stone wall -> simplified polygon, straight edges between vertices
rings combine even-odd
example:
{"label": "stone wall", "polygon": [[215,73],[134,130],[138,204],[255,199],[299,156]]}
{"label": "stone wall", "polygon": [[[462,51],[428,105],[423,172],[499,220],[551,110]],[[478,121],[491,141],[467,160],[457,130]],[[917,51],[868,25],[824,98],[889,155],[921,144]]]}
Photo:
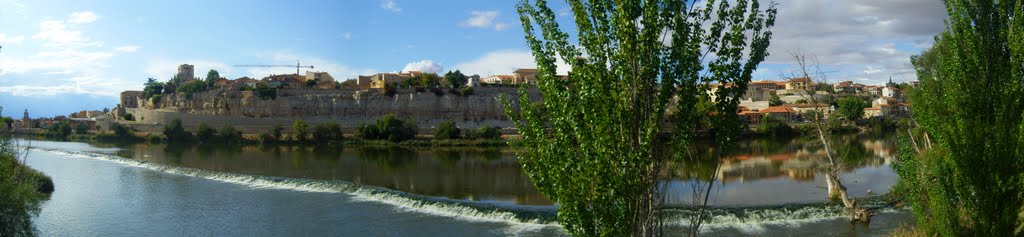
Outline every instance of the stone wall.
{"label": "stone wall", "polygon": [[[215,128],[230,124],[247,133],[259,133],[268,131],[275,125],[282,125],[287,132],[298,117],[311,126],[325,122],[335,122],[341,125],[346,132],[352,132],[361,124],[370,123],[387,114],[392,113],[401,118],[410,118],[415,120],[425,134],[440,122],[451,118],[462,128],[473,129],[482,126],[497,126],[510,129],[514,126],[507,118],[498,97],[505,93],[514,103],[518,95],[518,88],[474,88],[473,95],[463,96],[452,94],[445,90],[444,95],[439,96],[429,90],[417,93],[412,89],[399,89],[394,96],[385,95],[383,89],[353,90],[333,90],[287,89],[279,90],[277,99],[262,99],[248,92],[216,90],[188,95],[183,94],[163,95],[158,102],[139,100],[140,108],[126,108],[124,112],[133,114],[136,121],[118,121],[143,132],[160,132],[163,126],[176,118],[181,118],[187,130],[193,130],[201,123],[206,123]],[[539,91],[532,89],[530,98],[539,98]]]}

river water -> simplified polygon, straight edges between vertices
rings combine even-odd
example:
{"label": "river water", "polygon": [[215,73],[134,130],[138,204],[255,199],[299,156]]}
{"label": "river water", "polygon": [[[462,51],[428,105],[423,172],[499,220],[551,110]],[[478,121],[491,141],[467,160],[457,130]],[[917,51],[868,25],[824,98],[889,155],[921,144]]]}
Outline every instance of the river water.
{"label": "river water", "polygon": [[[513,150],[474,148],[422,149],[371,147],[237,147],[177,146],[138,144],[125,146],[76,142],[33,141],[27,164],[53,177],[57,191],[45,202],[35,223],[43,236],[308,236],[556,236],[566,234],[554,221],[555,207],[537,191],[521,171]],[[881,208],[870,225],[849,225],[837,204],[826,204],[826,190],[820,168],[825,160],[820,148],[813,141],[795,140],[782,141],[756,140],[740,142],[739,152],[722,161],[711,194],[715,214],[701,232],[710,236],[762,235],[771,236],[874,236],[887,234],[898,225],[913,224],[908,209]],[[889,166],[894,150],[891,136],[846,136],[833,141],[842,146],[843,179],[852,196],[866,198],[886,193],[897,179]],[[669,183],[671,204],[686,205],[692,186],[715,171],[693,172],[693,164],[679,163],[666,172],[675,178]],[[681,217],[670,219],[668,233],[677,236],[685,232],[685,208],[672,210]]]}

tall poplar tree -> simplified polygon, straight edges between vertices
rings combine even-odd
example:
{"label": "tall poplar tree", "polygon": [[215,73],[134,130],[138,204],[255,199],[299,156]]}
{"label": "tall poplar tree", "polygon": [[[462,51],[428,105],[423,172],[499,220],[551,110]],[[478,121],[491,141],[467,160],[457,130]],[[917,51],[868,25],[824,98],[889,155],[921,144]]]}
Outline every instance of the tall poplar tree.
{"label": "tall poplar tree", "polygon": [[[719,152],[727,149],[741,127],[737,115],[739,99],[751,78],[751,74],[765,57],[776,13],[773,5],[764,10],[757,0],[703,1],[700,7],[694,1],[674,0],[569,1],[579,42],[572,42],[568,33],[562,31],[554,13],[544,0],[523,0],[517,7],[525,34],[538,66],[538,87],[542,96],[541,102],[533,105],[525,89],[521,90],[517,102],[506,101],[506,109],[522,136],[526,147],[520,156],[524,171],[543,194],[558,204],[558,221],[574,236],[643,236],[658,235],[663,219],[658,217],[663,200],[664,181],[658,178],[665,158],[680,157],[693,133],[693,125],[700,115],[694,112],[698,96],[713,90],[713,124]],[[556,76],[558,58],[569,64],[572,70],[567,77]],[[672,132],[672,139],[660,135]]]}
{"label": "tall poplar tree", "polygon": [[1024,103],[1024,31],[1024,2],[1017,0],[946,0],[945,4],[949,17],[946,30],[937,37],[935,46],[923,54],[912,58],[921,87],[911,94],[914,118],[923,130],[923,135],[910,134],[901,147],[899,161],[893,165],[908,190],[908,200],[914,211],[918,227],[931,234],[942,236],[1008,236],[1013,234],[1015,225],[1020,223],[1018,216],[1024,203]]}

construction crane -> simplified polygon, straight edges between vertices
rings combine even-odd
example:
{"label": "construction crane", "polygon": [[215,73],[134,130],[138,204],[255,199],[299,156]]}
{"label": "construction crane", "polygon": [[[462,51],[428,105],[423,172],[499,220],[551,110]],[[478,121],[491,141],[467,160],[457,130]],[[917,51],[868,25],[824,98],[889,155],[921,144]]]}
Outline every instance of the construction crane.
{"label": "construction crane", "polygon": [[296,68],[296,75],[299,75],[300,68],[307,68],[312,69],[315,67],[311,65],[301,65],[301,61],[300,63],[298,60],[296,65],[234,65],[234,67],[292,67]]}

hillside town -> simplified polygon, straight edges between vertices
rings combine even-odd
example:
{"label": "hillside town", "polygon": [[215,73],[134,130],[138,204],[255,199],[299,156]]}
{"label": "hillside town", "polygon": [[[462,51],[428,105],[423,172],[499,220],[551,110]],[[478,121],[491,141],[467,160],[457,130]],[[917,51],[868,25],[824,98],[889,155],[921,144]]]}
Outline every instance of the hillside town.
{"label": "hillside town", "polygon": [[[505,87],[516,88],[522,85],[529,87],[536,85],[538,69],[520,67],[509,74],[482,76],[475,74],[466,76],[457,71],[441,75],[419,71],[385,72],[359,76],[339,82],[328,72],[306,71],[304,75],[298,74],[269,75],[258,80],[247,77],[228,79],[223,77],[205,78],[195,76],[194,65],[181,64],[172,79],[166,82],[148,81],[145,90],[131,90],[120,93],[120,103],[113,109],[82,111],[63,116],[48,118],[30,118],[28,109],[24,111],[22,118],[3,124],[3,131],[17,131],[26,132],[43,129],[60,122],[67,122],[73,125],[82,124],[90,129],[103,130],[104,126],[124,120],[133,120],[125,110],[129,108],[150,108],[159,101],[162,95],[210,91],[237,92],[242,97],[262,97],[269,93],[275,98],[279,90],[298,90],[302,93],[313,93],[308,91],[385,91],[403,88],[415,88],[417,92],[424,92],[426,87],[438,91],[443,88]],[[828,98],[845,97],[855,97],[870,102],[870,107],[864,108],[863,119],[899,117],[908,116],[910,103],[904,95],[904,90],[916,86],[916,82],[900,84],[893,83],[891,79],[885,85],[868,85],[846,81],[829,84],[814,81],[809,78],[794,78],[784,81],[754,81],[749,83],[741,101],[738,113],[748,125],[759,125],[765,116],[791,123],[806,122],[806,114],[810,111],[821,111],[827,116],[836,110],[835,104],[813,104],[809,101],[824,101]],[[720,85],[709,85],[707,93],[713,97]]]}

